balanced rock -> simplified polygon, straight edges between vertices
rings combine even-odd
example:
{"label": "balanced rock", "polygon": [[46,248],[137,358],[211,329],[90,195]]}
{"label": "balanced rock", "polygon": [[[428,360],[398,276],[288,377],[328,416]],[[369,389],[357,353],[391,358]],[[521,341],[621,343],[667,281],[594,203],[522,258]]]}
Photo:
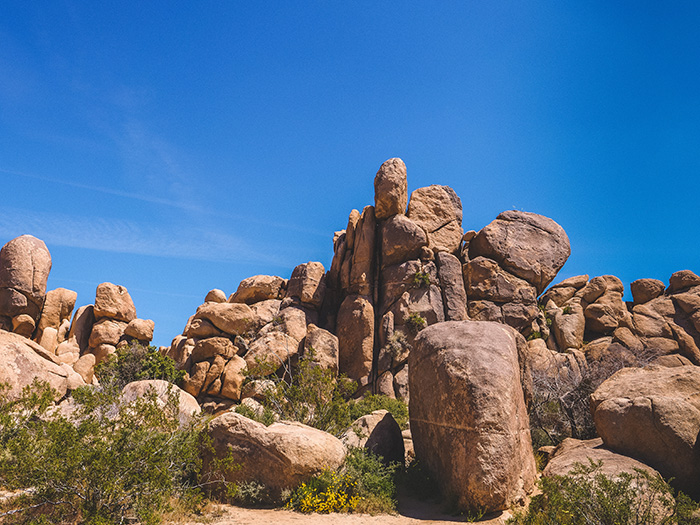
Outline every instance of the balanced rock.
{"label": "balanced rock", "polygon": [[97,320],[107,318],[128,323],[137,317],[135,307],[132,298],[125,287],[106,282],[97,286],[94,308],[94,315]]}
{"label": "balanced rock", "polygon": [[591,397],[591,408],[598,433],[607,447],[617,452],[637,458],[654,468],[666,477],[673,477],[679,488],[695,497],[700,496],[700,456],[697,449],[697,441],[700,429],[700,368],[694,366],[668,367],[650,366],[645,368],[627,368],[620,370],[600,385]]}
{"label": "balanced rock", "polygon": [[240,303],[222,303],[208,302],[198,306],[195,316],[196,319],[203,319],[208,321],[220,330],[230,335],[241,335],[257,326],[258,321],[253,311],[248,305]]}
{"label": "balanced rock", "polygon": [[451,321],[430,326],[419,333],[409,357],[410,423],[416,456],[440,484],[443,494],[454,500],[458,508],[463,510],[479,508],[488,512],[506,508],[523,497],[534,485],[536,470],[531,444],[528,418],[521,383],[515,330],[503,325],[489,322]]}
{"label": "balanced rock", "polygon": [[377,173],[374,180],[375,200],[375,214],[377,220],[384,220],[396,215],[405,213],[408,197],[406,167],[403,161],[399,158],[393,158],[384,162]]}
{"label": "balanced rock", "polygon": [[143,319],[138,319],[138,318],[131,321],[126,327],[124,333],[125,336],[135,339],[139,341],[150,342],[153,338],[155,324],[153,320]]}
{"label": "balanced rock", "polygon": [[509,210],[502,213],[492,222],[483,228],[470,243],[469,254],[471,258],[482,256],[490,258],[499,263],[504,269],[525,280],[536,288],[537,294],[541,293],[557,274],[570,255],[570,245],[568,237],[562,227],[551,219],[537,214],[515,210]]}
{"label": "balanced rock", "polygon": [[6,316],[10,318],[20,314],[29,314],[36,322],[42,309],[46,292],[46,286],[52,263],[50,254],[44,242],[30,235],[23,235],[6,243],[0,251],[0,315]]}
{"label": "balanced rock", "polygon": [[299,423],[285,422],[274,423],[268,427],[234,412],[229,412],[212,419],[208,430],[215,453],[205,452],[203,470],[205,476],[213,471],[213,457],[220,459],[229,457],[242,467],[225,473],[225,480],[232,483],[255,481],[264,485],[277,495],[284,489],[293,489],[325,469],[337,469],[342,463],[345,456],[345,449],[341,441],[330,434]]}
{"label": "balanced rock", "polygon": [[642,304],[647,302],[660,296],[664,293],[665,287],[664,283],[662,281],[655,279],[639,279],[634,281],[630,285],[631,291],[633,298],[634,304]]}
{"label": "balanced rock", "polygon": [[265,275],[257,275],[245,279],[241,281],[236,292],[229,298],[229,302],[234,303],[245,303],[249,305],[262,301],[272,299],[281,299],[288,281],[277,276]]}

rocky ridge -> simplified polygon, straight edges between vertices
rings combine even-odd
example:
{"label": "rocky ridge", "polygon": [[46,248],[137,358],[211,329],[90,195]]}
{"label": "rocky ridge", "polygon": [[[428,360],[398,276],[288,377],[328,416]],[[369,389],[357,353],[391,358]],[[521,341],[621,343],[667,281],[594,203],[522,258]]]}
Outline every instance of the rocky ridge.
{"label": "rocky ridge", "polygon": [[[183,389],[211,411],[227,415],[213,427],[231,446],[230,435],[259,436],[260,443],[281,443],[295,428],[260,429],[226,410],[259,394],[255,383],[245,384],[246,371],[254,368],[259,376],[281,374],[312,350],[318,365],[357,381],[355,397],[374,392],[409,402],[416,455],[441,474],[443,492],[453,492],[462,507],[504,508],[528,493],[536,476],[527,420],[534,371],[555,378],[578,377],[608,359],[635,366],[644,361],[658,365],[649,369],[626,369],[609,379],[592,397],[595,422],[604,445],[616,453],[632,455],[686,486],[700,485],[691,439],[698,432],[673,409],[662,413],[647,407],[669,407],[678,401],[694,407],[693,394],[679,394],[674,377],[694,376],[700,363],[700,277],[686,269],[672,274],[667,285],[651,278],[631,282],[632,301],[624,302],[624,285],[616,276],[575,276],[550,286],[572,252],[565,230],[549,217],[515,210],[507,210],[478,232],[462,230],[463,204],[451,187],[434,185],[408,192],[406,166],[396,158],[384,162],[374,178],[375,203],[350,212],[346,228],[334,234],[332,264],[327,270],[319,261],[299,264],[288,279],[260,274],[243,280],[232,295],[212,289],[169,346],[160,348],[186,372]],[[52,259],[43,242],[26,234],[7,243],[0,252],[0,349],[7,364],[2,378],[16,392],[37,377],[47,377],[62,395],[79,385],[94,383],[94,366],[131,341],[151,342],[154,322],[139,318],[126,288],[106,282],[97,287],[94,303],[75,309],[76,293],[65,289],[45,290]],[[455,432],[441,433],[444,428],[467,429],[473,433],[456,441],[474,443],[475,449],[463,450],[453,443]],[[668,459],[659,443],[675,440],[682,461]],[[626,375],[643,374],[652,391],[640,391]],[[648,433],[662,416],[670,437]],[[633,445],[623,437],[649,435],[649,443]],[[567,444],[583,453],[595,447]],[[313,463],[299,478],[321,468]]]}

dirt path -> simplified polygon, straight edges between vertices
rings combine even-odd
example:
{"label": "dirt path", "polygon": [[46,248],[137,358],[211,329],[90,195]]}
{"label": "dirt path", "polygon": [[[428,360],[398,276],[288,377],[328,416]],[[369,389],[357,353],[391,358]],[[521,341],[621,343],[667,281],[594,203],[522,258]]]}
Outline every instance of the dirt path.
{"label": "dirt path", "polygon": [[[465,517],[447,515],[441,512],[437,506],[428,502],[414,501],[407,501],[400,504],[398,515],[382,515],[372,516],[364,514],[303,514],[291,511],[278,509],[249,509],[226,505],[218,506],[213,517],[201,522],[192,522],[186,525],[196,525],[200,523],[211,525],[285,525],[294,524],[329,525],[333,524],[344,525],[420,525],[439,524],[448,525],[452,523],[469,523]],[[510,514],[506,512],[498,516],[493,516],[479,523],[483,525],[503,525]]]}

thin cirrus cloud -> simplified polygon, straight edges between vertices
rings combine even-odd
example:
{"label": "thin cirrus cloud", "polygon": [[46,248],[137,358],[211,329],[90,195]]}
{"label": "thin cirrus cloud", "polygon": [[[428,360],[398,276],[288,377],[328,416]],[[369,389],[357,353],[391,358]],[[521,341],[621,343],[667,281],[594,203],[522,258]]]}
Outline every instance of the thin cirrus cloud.
{"label": "thin cirrus cloud", "polygon": [[0,173],[5,173],[11,175],[48,183],[63,185],[68,187],[131,199],[165,206],[190,212],[197,215],[206,216],[222,219],[226,219],[265,226],[276,229],[281,229],[314,235],[315,236],[328,237],[328,233],[318,230],[294,224],[265,220],[254,217],[221,212],[184,201],[151,196],[134,192],[128,192],[107,187],[78,183],[58,178],[39,175],[0,168]]}
{"label": "thin cirrus cloud", "polygon": [[286,263],[274,255],[274,251],[262,252],[244,241],[231,235],[197,228],[159,228],[121,219],[102,219],[91,217],[79,217],[58,213],[37,212],[14,208],[4,207],[0,212],[0,236],[9,239],[27,232],[51,244],[76,248],[151,256],[201,260],[217,262],[246,262],[265,263],[273,266],[288,267]]}

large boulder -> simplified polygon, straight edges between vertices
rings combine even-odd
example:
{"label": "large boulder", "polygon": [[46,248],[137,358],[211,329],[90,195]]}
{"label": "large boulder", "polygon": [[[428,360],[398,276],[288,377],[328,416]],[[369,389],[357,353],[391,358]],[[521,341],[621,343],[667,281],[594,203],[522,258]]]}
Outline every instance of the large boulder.
{"label": "large boulder", "polygon": [[492,222],[481,230],[471,242],[469,246],[470,259],[482,256],[495,260],[507,271],[527,281],[537,289],[537,294],[541,293],[557,274],[570,255],[570,245],[568,237],[562,227],[551,219],[537,214],[515,210],[509,210],[502,213]]}
{"label": "large boulder", "polygon": [[229,335],[242,335],[251,330],[257,328],[258,320],[252,309],[247,305],[243,303],[224,303],[206,302],[198,307],[195,315],[195,319],[203,319],[208,321],[220,330]]}
{"label": "large boulder", "polygon": [[293,489],[325,469],[337,469],[342,463],[345,456],[345,449],[341,441],[330,434],[299,423],[285,422],[274,423],[268,427],[234,412],[228,412],[213,419],[209,426],[208,433],[212,440],[213,452],[205,452],[203,469],[204,475],[211,474],[214,467],[213,456],[220,460],[228,457],[241,467],[225,473],[225,480],[232,483],[255,481],[264,485],[276,496],[284,489]]}
{"label": "large boulder", "polygon": [[446,251],[450,253],[456,254],[460,248],[463,236],[462,223],[462,204],[460,199],[450,186],[431,185],[427,187],[416,189],[411,195],[407,213],[408,217],[425,230],[428,236],[429,246],[434,252]]}
{"label": "large boulder", "polygon": [[325,277],[325,267],[319,262],[308,262],[297,266],[293,271],[288,283],[286,296],[305,305],[316,309],[320,308],[324,298],[326,288]]}
{"label": "large boulder", "polygon": [[136,310],[132,298],[125,287],[106,282],[97,286],[94,308],[94,315],[97,320],[104,318],[112,319],[128,323],[137,317]]}
{"label": "large boulder", "polygon": [[461,510],[478,508],[489,511],[504,509],[520,499],[533,487],[536,475],[535,461],[531,445],[528,418],[523,394],[515,331],[504,325],[489,322],[453,321],[432,325],[419,333],[409,356],[410,424],[417,459],[432,473],[446,496],[453,499]]}
{"label": "large boulder", "polygon": [[567,438],[558,445],[543,472],[544,477],[565,476],[574,468],[577,463],[585,466],[589,466],[589,460],[603,463],[597,472],[612,478],[617,478],[623,473],[634,475],[637,469],[646,471],[653,476],[659,475],[656,471],[643,463],[632,458],[612,451],[604,447],[602,438],[597,438],[586,440],[579,440],[571,438]]}
{"label": "large boulder", "polygon": [[265,300],[276,299],[281,299],[287,284],[287,281],[278,276],[264,275],[257,275],[245,279],[241,281],[236,292],[229,298],[229,302],[234,303],[245,303],[249,305]]}
{"label": "large boulder", "polygon": [[396,215],[391,218],[383,222],[381,226],[381,259],[383,267],[399,264],[410,259],[416,259],[420,256],[422,248],[428,245],[428,239],[424,230],[409,218],[404,215]]}
{"label": "large boulder", "polygon": [[399,158],[393,158],[384,162],[377,173],[374,180],[375,200],[375,211],[376,219],[381,220],[387,219],[398,214],[404,214],[408,200],[406,167],[403,161]]}
{"label": "large boulder", "polygon": [[634,457],[653,467],[666,477],[673,477],[678,487],[696,498],[700,493],[700,452],[697,447],[700,428],[700,367],[688,366],[670,368],[655,366],[644,368],[627,368],[620,370],[600,385],[591,397],[591,407],[597,431],[607,447],[617,452]]}
{"label": "large boulder", "polygon": [[[366,206],[362,213],[354,231],[354,246],[351,259],[346,260],[348,264],[347,287],[343,286],[350,294],[371,295],[373,291],[375,259],[375,242],[376,220],[373,206]],[[346,271],[344,267],[341,271],[341,280]]]}
{"label": "large boulder", "polygon": [[67,370],[58,364],[46,350],[38,344],[17,334],[0,330],[0,380],[0,384],[4,383],[9,387],[5,392],[10,399],[16,399],[21,393],[23,388],[32,384],[34,380],[47,382],[58,394],[59,398],[64,396],[71,385],[71,378]]}
{"label": "large boulder", "polygon": [[0,314],[11,318],[21,314],[29,314],[36,322],[41,311],[46,293],[46,286],[52,263],[50,254],[44,242],[30,235],[23,235],[6,243],[0,251]]}
{"label": "large boulder", "polygon": [[122,391],[122,399],[128,403],[147,395],[151,392],[156,396],[156,402],[159,407],[163,408],[167,406],[172,396],[177,396],[177,417],[181,426],[185,426],[201,413],[201,409],[195,398],[172,383],[162,380],[139,380],[127,384]]}
{"label": "large boulder", "polygon": [[[77,292],[62,288],[58,288],[47,292],[40,319],[37,325],[36,341],[40,341],[43,334],[44,329],[51,327],[58,330],[62,322],[70,319],[72,313],[77,299]],[[59,343],[63,341],[56,341]]]}

